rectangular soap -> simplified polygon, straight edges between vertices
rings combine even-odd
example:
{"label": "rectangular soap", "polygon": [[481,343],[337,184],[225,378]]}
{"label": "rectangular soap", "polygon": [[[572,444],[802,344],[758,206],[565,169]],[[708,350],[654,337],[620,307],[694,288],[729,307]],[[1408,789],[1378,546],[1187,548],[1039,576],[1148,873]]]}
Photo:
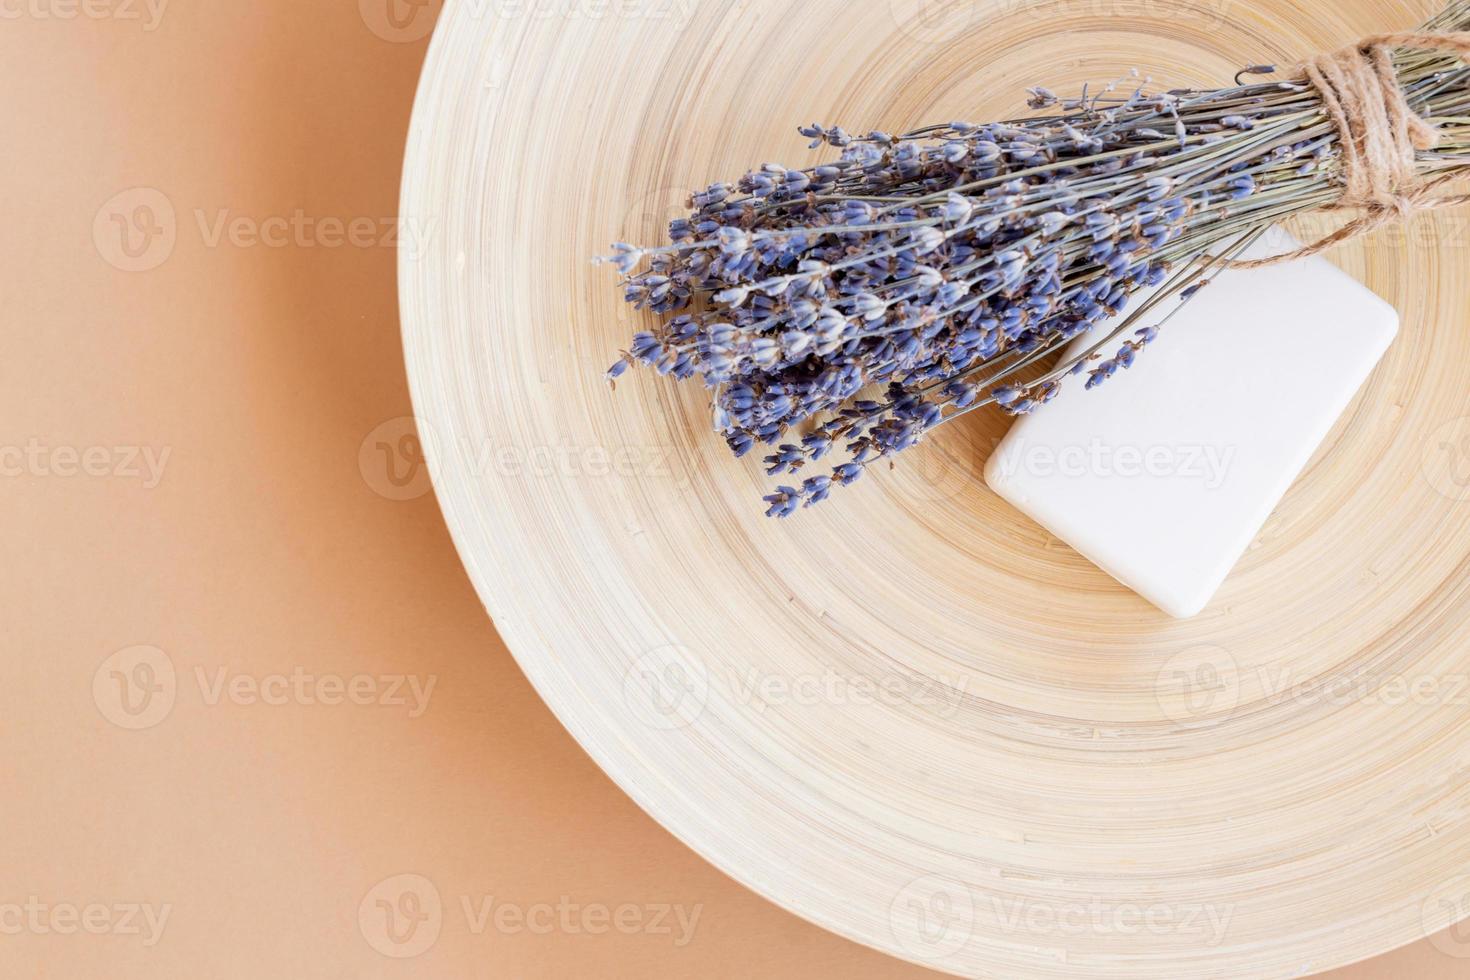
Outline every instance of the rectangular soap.
{"label": "rectangular soap", "polygon": [[[1059,398],[1015,422],[986,466],[986,481],[993,490],[1124,584],[1175,618],[1188,618],[1203,610],[1374,368],[1398,331],[1398,316],[1391,306],[1323,258],[1311,258],[1261,269],[1224,271],[1177,312],[1130,368],[1091,390],[1082,390],[1087,375],[1069,376]],[[1287,233],[1273,227],[1245,256],[1271,256],[1298,246]],[[1074,343],[1073,353],[1085,350],[1112,329],[1105,323]],[[1158,321],[1178,304],[1164,301],[1138,325]]]}

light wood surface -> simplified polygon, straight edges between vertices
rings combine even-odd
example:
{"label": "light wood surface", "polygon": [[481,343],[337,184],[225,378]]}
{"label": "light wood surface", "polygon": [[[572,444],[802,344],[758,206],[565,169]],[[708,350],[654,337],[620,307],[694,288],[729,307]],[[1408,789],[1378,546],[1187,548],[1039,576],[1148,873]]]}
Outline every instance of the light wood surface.
{"label": "light wood surface", "polygon": [[425,66],[406,162],[402,214],[433,229],[425,249],[401,254],[403,324],[410,381],[441,504],[469,573],[522,667],[565,725],[633,799],[718,867],[800,915],[856,940],[948,972],[997,977],[1292,977],[1354,961],[1427,935],[1470,911],[1466,774],[1470,712],[1466,539],[1470,516],[1470,371],[1464,214],[1442,213],[1342,249],[1333,259],[1393,303],[1405,319],[1400,339],[1206,615],[1171,622],[993,496],[978,476],[1006,420],[990,413],[946,429],[896,467],[783,525],[761,517],[759,464],[730,460],[710,428],[702,391],[640,374],[609,390],[601,373],[640,320],[620,303],[614,274],[587,261],[614,240],[653,241],[690,189],[764,161],[811,162],[795,125],[816,120],[858,129],[1013,115],[1030,83],[1066,90],[1140,66],[1166,85],[1220,83],[1245,63],[1282,60],[1422,19],[1427,4],[1095,0],[934,4],[910,0],[720,0],[563,4],[556,16],[500,18],[489,3],[448,3]]}

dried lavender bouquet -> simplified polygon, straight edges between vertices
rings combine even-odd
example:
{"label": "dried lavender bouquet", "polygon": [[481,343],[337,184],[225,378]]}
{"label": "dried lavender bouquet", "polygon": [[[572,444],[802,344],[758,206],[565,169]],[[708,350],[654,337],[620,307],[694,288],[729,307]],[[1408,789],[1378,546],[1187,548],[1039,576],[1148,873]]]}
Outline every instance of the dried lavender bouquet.
{"label": "dried lavender bouquet", "polygon": [[[1458,0],[1413,35],[1384,35],[1307,63],[1299,78],[1239,85],[1242,75],[1271,75],[1271,65],[1246,68],[1230,88],[1149,93],[1138,76],[1063,100],[1044,88],[1030,89],[1033,117],[982,124],[950,122],[895,136],[876,131],[857,138],[837,127],[804,126],[802,135],[842,151],[833,162],[798,171],[768,163],[732,184],[718,183],[692,196],[690,217],[672,222],[667,246],[614,246],[627,302],[663,315],[657,329],[637,334],[609,377],[640,363],[682,381],[696,377],[713,393],[716,427],[738,457],[764,444],[767,472],[792,479],[765,498],[770,516],[785,517],[859,478],[870,464],[918,444],[928,432],[989,404],[1022,415],[1057,396],[1067,373],[1084,374],[1090,389],[1132,365],[1168,319],[1138,329],[1138,318],[1162,302],[1183,303],[1270,224],[1316,208],[1357,207],[1361,217],[1306,251],[1316,251],[1415,209],[1461,203],[1467,198],[1435,196],[1436,188],[1470,169],[1470,33],[1470,0]],[[1106,335],[1024,383],[1016,377],[1106,321]],[[1160,286],[1117,320],[1139,289]]]}

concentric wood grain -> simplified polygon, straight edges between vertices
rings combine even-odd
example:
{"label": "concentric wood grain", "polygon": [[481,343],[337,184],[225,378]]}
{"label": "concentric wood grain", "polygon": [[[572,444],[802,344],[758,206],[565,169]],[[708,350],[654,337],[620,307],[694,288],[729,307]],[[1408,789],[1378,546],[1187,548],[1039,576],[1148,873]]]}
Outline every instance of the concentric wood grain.
{"label": "concentric wood grain", "polygon": [[1006,421],[990,414],[950,427],[899,465],[784,525],[761,517],[759,464],[730,460],[709,430],[708,400],[697,388],[631,375],[610,392],[601,373],[636,325],[607,269],[587,261],[616,239],[653,241],[690,188],[765,160],[812,161],[794,127],[813,120],[896,130],[928,121],[1013,115],[1030,83],[1065,89],[1144,66],[1163,84],[1220,82],[1245,63],[1279,60],[1422,19],[1425,4],[1090,0],[923,3],[918,0],[534,0],[529,5],[450,0],[423,77],[406,166],[403,215],[434,229],[425,250],[403,256],[401,272],[407,363],[441,502],[467,567],[500,630],[545,699],[603,767],[654,816],[721,868],[794,911],[849,937],[950,972],[996,977],[1282,977],[1307,974],[1389,949],[1440,928],[1470,909],[1467,767],[1470,763],[1470,578],[1466,568],[1470,523],[1470,239],[1464,213],[1443,213],[1345,248],[1333,257],[1403,312],[1402,337],[1210,609],[1194,621],[1172,622],[991,495],[978,476]]}

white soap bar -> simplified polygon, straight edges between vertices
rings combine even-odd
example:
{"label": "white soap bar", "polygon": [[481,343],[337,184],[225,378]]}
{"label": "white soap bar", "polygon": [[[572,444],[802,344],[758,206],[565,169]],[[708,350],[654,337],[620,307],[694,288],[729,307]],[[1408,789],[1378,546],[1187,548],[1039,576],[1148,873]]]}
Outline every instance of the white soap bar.
{"label": "white soap bar", "polygon": [[[1222,272],[1175,315],[1132,365],[1093,390],[1082,390],[1087,375],[1069,376],[1059,398],[1015,423],[987,465],[986,480],[997,493],[1126,585],[1174,617],[1186,618],[1202,611],[1383,355],[1398,330],[1394,308],[1324,259],[1314,258],[1266,268]],[[1277,254],[1297,245],[1286,233],[1274,228],[1247,253],[1250,257]],[[1073,352],[1087,349],[1112,328],[1105,323],[1077,341]],[[1168,299],[1139,324],[1155,322],[1178,305]]]}

